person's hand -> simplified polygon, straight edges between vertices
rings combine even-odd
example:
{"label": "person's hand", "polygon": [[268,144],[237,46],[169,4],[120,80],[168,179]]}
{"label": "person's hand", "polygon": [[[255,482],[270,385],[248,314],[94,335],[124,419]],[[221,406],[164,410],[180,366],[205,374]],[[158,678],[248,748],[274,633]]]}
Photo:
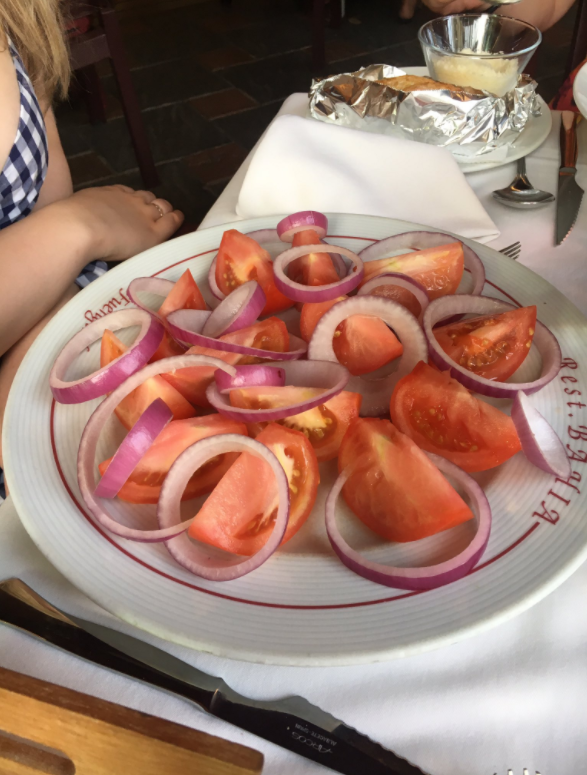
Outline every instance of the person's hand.
{"label": "person's hand", "polygon": [[158,198],[152,193],[147,191],[137,191],[122,185],[115,185],[85,189],[79,191],[60,204],[68,209],[68,219],[74,218],[80,222],[87,231],[91,259],[99,258],[112,261],[120,261],[135,255],[166,240],[177,230],[184,220],[183,214],[177,210],[166,200]]}
{"label": "person's hand", "polygon": [[490,7],[491,3],[480,2],[480,0],[423,0],[424,4],[432,11],[440,15],[446,15],[474,10],[483,11]]}

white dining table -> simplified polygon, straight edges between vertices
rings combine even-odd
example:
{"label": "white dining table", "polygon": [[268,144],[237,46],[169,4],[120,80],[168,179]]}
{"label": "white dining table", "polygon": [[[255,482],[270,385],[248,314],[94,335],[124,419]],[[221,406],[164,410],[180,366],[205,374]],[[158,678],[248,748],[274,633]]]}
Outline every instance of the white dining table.
{"label": "white dining table", "polygon": [[[524,767],[544,775],[578,775],[587,764],[587,564],[534,607],[484,633],[428,653],[371,665],[324,668],[266,666],[230,660],[176,646],[139,631],[107,614],[74,588],[44,557],[24,531],[10,498],[0,508],[0,579],[17,575],[63,610],[137,635],[207,672],[221,676],[236,690],[252,698],[273,699],[297,693],[413,762],[432,775],[505,775],[509,767],[521,774]],[[137,709],[256,748],[265,754],[265,775],[318,775],[326,769],[210,716],[184,701],[74,658],[0,624],[0,665]],[[468,181],[502,233],[490,246],[498,248],[521,241],[520,263],[549,280],[587,316],[587,196],[571,234],[561,246],[554,246],[555,205],[531,213],[506,209],[492,199],[491,190],[507,185],[514,177],[514,163],[468,175]],[[550,138],[527,159],[529,176],[536,186],[556,193],[559,116],[555,113]],[[236,204],[248,159],[208,214],[200,228],[237,220]],[[581,164],[579,180],[585,184],[587,168]],[[583,135],[579,142],[587,151],[587,137]]]}

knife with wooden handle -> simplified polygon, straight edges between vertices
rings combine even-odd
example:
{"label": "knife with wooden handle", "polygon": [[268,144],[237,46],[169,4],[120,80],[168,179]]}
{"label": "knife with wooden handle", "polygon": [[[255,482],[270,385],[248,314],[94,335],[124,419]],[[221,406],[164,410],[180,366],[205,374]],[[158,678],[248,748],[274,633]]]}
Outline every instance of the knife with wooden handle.
{"label": "knife with wooden handle", "polygon": [[0,621],[37,637],[76,656],[180,696],[195,703],[213,715],[333,770],[348,775],[427,775],[421,769],[299,696],[294,696],[274,701],[252,700],[233,691],[222,679],[205,673],[161,650],[127,634],[65,614],[53,606],[19,579],[10,579],[0,583]]}
{"label": "knife with wooden handle", "polygon": [[566,238],[575,224],[580,207],[584,192],[576,182],[576,166],[578,155],[577,134],[576,129],[582,118],[580,114],[569,111],[562,111],[561,116],[560,139],[560,152],[561,160],[559,172],[556,218],[556,244],[560,245]]}

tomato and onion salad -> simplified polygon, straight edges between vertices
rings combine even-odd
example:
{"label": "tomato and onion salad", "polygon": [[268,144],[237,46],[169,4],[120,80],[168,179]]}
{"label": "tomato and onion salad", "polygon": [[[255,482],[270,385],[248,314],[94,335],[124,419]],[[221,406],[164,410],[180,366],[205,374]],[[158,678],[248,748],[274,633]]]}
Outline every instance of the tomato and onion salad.
{"label": "tomato and onion salad", "polygon": [[[139,309],[119,311],[91,324],[68,343],[56,360],[49,380],[56,400],[74,404],[109,393],[88,421],[78,452],[78,480],[85,503],[99,524],[129,541],[164,541],[175,560],[199,576],[218,581],[234,579],[258,567],[301,528],[313,510],[320,478],[319,464],[337,458],[340,474],[325,504],[326,531],[333,549],[349,569],[378,583],[405,589],[429,589],[461,578],[475,565],[488,541],[492,515],[482,490],[466,473],[494,468],[522,450],[533,464],[558,477],[567,475],[569,462],[554,430],[531,405],[526,395],[549,383],[561,366],[557,340],[536,318],[536,307],[518,308],[483,296],[484,267],[472,249],[448,235],[432,232],[411,232],[376,242],[360,254],[322,242],[327,232],[326,216],[308,211],[287,216],[275,229],[245,234],[227,229],[209,273],[210,289],[219,302],[211,313],[189,270],[176,283],[156,278],[136,278],[128,293]],[[370,562],[347,545],[338,528],[334,504],[341,493],[358,520],[386,541],[414,542],[475,519],[477,531],[469,546],[450,561],[427,568],[395,568]],[[156,504],[159,530],[129,528],[112,517],[104,501],[116,496],[131,503]],[[102,477],[96,486],[93,470],[96,446],[103,423],[113,411],[129,432],[114,456],[98,465]],[[68,383],[63,376],[82,349],[102,336],[100,370],[83,379]],[[542,375],[530,383],[509,382],[534,345],[542,357]],[[301,303],[300,340],[273,313]],[[179,516],[179,503],[203,494],[210,494],[198,514],[183,522]],[[513,399],[511,418],[469,391]],[[133,344],[126,348],[112,332],[135,324],[141,328]],[[213,561],[199,545],[211,544],[242,559]],[[260,243],[279,240],[293,244],[273,260]],[[473,276],[473,294],[457,293],[465,267]],[[164,297],[157,310],[143,303],[143,293]]]}

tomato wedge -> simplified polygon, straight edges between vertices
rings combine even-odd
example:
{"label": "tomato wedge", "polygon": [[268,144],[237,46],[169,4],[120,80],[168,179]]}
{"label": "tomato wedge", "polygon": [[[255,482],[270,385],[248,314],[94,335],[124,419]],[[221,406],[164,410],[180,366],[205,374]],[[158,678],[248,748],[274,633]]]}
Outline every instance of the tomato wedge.
{"label": "tomato wedge", "polygon": [[[236,554],[249,556],[256,553],[266,542],[272,529],[278,506],[278,490],[274,475],[269,465],[262,460],[248,453],[242,453],[213,491],[189,528],[189,535],[198,540]],[[319,471],[315,453],[305,434],[271,423],[258,435],[257,440],[265,445],[277,456],[287,475],[290,492],[290,514],[287,529],[282,543],[288,541],[302,526],[312,510],[316,497],[319,481]]]}
{"label": "tomato wedge", "polygon": [[224,232],[216,259],[216,282],[221,291],[227,295],[237,287],[251,280],[255,280],[263,287],[267,301],[262,314],[269,315],[290,308],[294,303],[280,292],[275,285],[273,271],[273,266],[270,254],[254,240],[235,229],[231,229]]}
{"label": "tomato wedge", "polygon": [[[182,420],[174,420],[164,429],[136,467],[118,495],[121,499],[132,503],[151,504],[157,503],[162,483],[172,464],[183,451],[199,440],[221,434],[232,433],[247,436],[246,425],[216,414]],[[228,453],[211,460],[196,471],[189,481],[181,500],[187,500],[210,492],[238,457],[238,453]],[[98,465],[102,476],[112,460],[112,457]]]}
{"label": "tomato wedge", "polygon": [[503,382],[518,369],[526,357],[531,347],[536,326],[537,308],[533,305],[491,316],[484,316],[467,319],[460,322],[439,327],[434,330],[435,337],[442,348],[455,362],[479,376]]}
{"label": "tomato wedge", "polygon": [[458,382],[450,377],[449,372],[441,372],[420,361],[411,373],[397,383],[390,401],[390,413],[393,422],[399,430],[406,434],[422,449],[443,456],[468,472],[482,471],[500,465],[521,450],[521,444],[512,419],[507,415],[491,405],[477,398]]}
{"label": "tomato wedge", "polygon": [[[354,375],[360,375],[375,371],[401,355],[403,351],[403,347],[395,335],[381,319],[364,315],[352,315],[337,326],[333,340],[333,348],[338,361]],[[321,317],[338,302],[348,297],[342,296],[334,300],[318,303],[307,303],[303,305],[300,318],[300,332],[305,341],[309,342]]]}
{"label": "tomato wedge", "polygon": [[[343,437],[351,422],[358,417],[362,400],[361,394],[343,391],[323,404],[309,410],[278,421],[279,424],[302,432],[310,440],[319,462],[327,461],[336,457]],[[278,408],[302,402],[320,394],[322,390],[313,388],[283,387],[274,388],[257,387],[233,390],[229,393],[231,405],[247,409]],[[256,438],[267,425],[265,422],[248,424],[249,433]]]}
{"label": "tomato wedge", "polygon": [[[264,350],[271,350],[277,352],[286,352],[289,348],[289,335],[284,322],[278,318],[272,317],[263,321],[259,321],[253,325],[219,337],[220,340]],[[206,397],[206,389],[212,381],[215,369],[209,366],[194,366],[168,373],[161,376],[188,401],[193,405],[208,408],[210,405]],[[199,354],[217,358],[232,365],[260,362],[262,359],[199,346],[193,346],[188,350],[188,354]]]}
{"label": "tomato wedge", "polygon": [[[115,410],[116,415],[125,428],[129,429],[134,425],[141,415],[156,398],[162,398],[173,413],[173,418],[177,420],[192,417],[196,414],[193,406],[161,376],[156,376],[148,379],[119,403]],[[127,347],[110,331],[106,330],[102,337],[100,363],[101,367],[106,365],[127,351]]]}
{"label": "tomato wedge", "polygon": [[388,420],[365,418],[356,421],[351,425],[342,442],[339,457],[339,471],[350,468],[351,473],[343,489],[343,496],[355,515],[368,527],[383,538],[396,542],[407,542],[421,539],[458,525],[474,517],[471,510],[431,461],[410,438],[398,431]]}
{"label": "tomato wedge", "polygon": [[[186,270],[175,284],[158,311],[165,322],[167,317],[173,310],[186,309],[206,310],[207,306],[201,293],[190,271]],[[174,339],[166,329],[161,343],[149,362],[154,362],[163,358],[178,355],[185,353],[186,348]]]}
{"label": "tomato wedge", "polygon": [[400,304],[410,311],[417,318],[421,313],[421,305],[413,294],[405,288],[394,285],[387,284],[373,288],[369,295],[387,298]]}
{"label": "tomato wedge", "polygon": [[405,274],[419,281],[426,289],[431,300],[441,296],[455,293],[460,283],[464,269],[464,256],[462,243],[455,242],[449,244],[386,258],[365,262],[364,267],[365,272],[363,283],[376,276],[388,272],[397,272]]}
{"label": "tomato wedge", "polygon": [[[319,286],[337,282],[340,280],[329,253],[311,253],[292,261],[288,268],[288,275],[291,280],[307,286]],[[317,233],[312,228],[295,234],[293,239],[292,248],[304,245],[319,245],[321,241]]]}

